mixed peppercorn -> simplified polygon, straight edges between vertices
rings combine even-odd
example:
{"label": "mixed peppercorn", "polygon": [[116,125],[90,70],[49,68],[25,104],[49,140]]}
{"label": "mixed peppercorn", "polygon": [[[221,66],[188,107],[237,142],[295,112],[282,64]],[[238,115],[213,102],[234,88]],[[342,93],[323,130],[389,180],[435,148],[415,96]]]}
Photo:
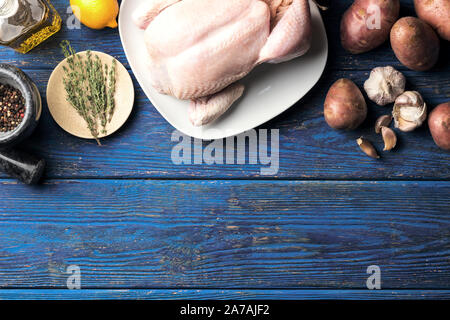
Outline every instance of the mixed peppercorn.
{"label": "mixed peppercorn", "polygon": [[25,101],[20,91],[10,85],[0,84],[0,132],[6,132],[11,131],[18,127],[22,121],[24,116],[25,108]]}

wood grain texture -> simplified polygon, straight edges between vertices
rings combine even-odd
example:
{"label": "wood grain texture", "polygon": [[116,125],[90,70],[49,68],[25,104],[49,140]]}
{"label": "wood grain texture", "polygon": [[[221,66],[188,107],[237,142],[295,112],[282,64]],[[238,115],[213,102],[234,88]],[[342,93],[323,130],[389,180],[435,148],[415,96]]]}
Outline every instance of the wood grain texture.
{"label": "wood grain texture", "polygon": [[[381,137],[373,133],[373,125],[378,115],[389,113],[390,108],[379,107],[369,102],[370,109],[369,118],[359,130],[350,133],[338,132],[328,128],[323,118],[323,102],[327,91],[333,82],[342,77],[353,79],[361,88],[372,67],[389,64],[403,70],[408,79],[408,89],[420,91],[431,108],[450,99],[450,63],[447,58],[450,52],[449,43],[444,41],[440,64],[431,71],[424,73],[409,71],[399,65],[388,44],[370,53],[359,55],[350,55],[341,48],[338,31],[340,15],[348,5],[349,1],[337,1],[331,10],[324,13],[330,44],[330,56],[327,69],[321,80],[310,93],[288,111],[261,127],[266,128],[280,129],[280,169],[276,177],[290,179],[431,179],[446,180],[450,178],[449,153],[441,150],[434,144],[426,125],[413,133],[399,135],[399,146],[395,152],[384,153],[382,161],[373,161],[365,157],[359,150],[355,141],[359,136],[364,135],[382,149]],[[24,147],[48,159],[47,178],[93,178],[97,177],[114,178],[260,178],[260,166],[250,165],[174,165],[170,158],[172,148],[175,144],[170,139],[173,129],[151,105],[135,81],[136,93],[135,111],[125,127],[112,137],[104,141],[104,146],[100,148],[93,143],[73,137],[63,132],[51,118],[45,104],[42,120],[34,136]],[[117,32],[109,29],[100,31],[90,30],[84,27],[80,30],[69,30],[65,26],[59,35],[27,55],[17,54],[8,49],[0,49],[0,61],[21,66],[37,83],[44,100],[47,82],[52,70],[62,58],[58,43],[63,39],[69,39],[77,50],[94,49],[111,54],[127,65]],[[60,13],[66,12],[66,1],[55,1]],[[410,14],[411,4],[403,0],[403,15]]]}
{"label": "wood grain texture", "polygon": [[[333,82],[342,77],[353,79],[361,88],[373,67],[391,65],[404,72],[408,80],[408,89],[420,91],[431,108],[450,99],[450,43],[442,41],[441,59],[433,70],[421,73],[408,70],[397,61],[388,43],[368,54],[350,55],[342,49],[339,39],[339,18],[350,4],[349,1],[333,1],[333,8],[323,14],[330,45],[330,55],[326,71],[314,89],[291,109],[261,127],[280,130],[280,169],[277,176],[261,179],[259,165],[174,165],[170,159],[173,143],[170,139],[173,129],[152,106],[134,79],[136,90],[135,110],[125,127],[98,147],[95,143],[71,137],[59,128],[50,116],[46,104],[37,132],[23,147],[46,158],[48,165],[45,184],[33,187],[26,187],[9,179],[0,179],[0,299],[32,298],[37,299],[116,299],[120,298],[153,299],[179,298],[208,299],[324,299],[449,298],[450,280],[450,154],[439,150],[434,144],[426,126],[408,134],[399,134],[399,147],[392,153],[383,153],[381,162],[368,159],[358,149],[355,140],[362,134],[381,148],[381,138],[374,134],[372,127],[376,117],[391,110],[369,103],[369,119],[356,132],[346,133],[330,130],[323,119],[323,99]],[[52,70],[63,58],[58,44],[67,38],[79,52],[87,49],[103,51],[116,57],[130,70],[121,46],[117,30],[69,30],[66,26],[68,1],[52,0],[65,21],[63,30],[26,56],[0,47],[0,62],[20,66],[36,81],[44,101],[47,82]],[[380,265],[382,272],[382,291],[365,291],[366,267],[373,264]],[[66,267],[73,264],[81,266],[83,291],[66,291]],[[412,1],[402,0],[402,16],[414,15]]]}
{"label": "wood grain texture", "polygon": [[126,300],[130,299],[137,300],[160,300],[164,299],[177,300],[184,300],[188,299],[201,300],[255,300],[324,300],[352,300],[359,299],[368,300],[391,299],[430,299],[435,300],[448,299],[450,295],[450,290],[253,290],[217,290],[205,289],[197,290],[193,289],[187,290],[154,289],[150,290],[140,289],[134,289],[130,290],[124,289],[115,290],[99,289],[66,290],[60,289],[31,289],[27,290],[7,289],[0,289],[0,300],[42,300],[53,299],[76,300]]}
{"label": "wood grain texture", "polygon": [[284,182],[224,181],[56,180],[32,189],[4,180],[1,185],[0,213],[0,288],[65,288],[67,278],[66,267],[73,264],[81,266],[83,288],[187,288],[271,289],[281,288],[364,289],[367,277],[366,268],[370,265],[380,265],[382,272],[382,288],[387,289],[450,289],[450,198],[450,182]]}
{"label": "wood grain texture", "polygon": [[[373,124],[378,116],[390,112],[390,108],[378,107],[371,104],[369,118],[361,128],[353,132],[338,132],[328,127],[323,118],[323,98],[333,82],[342,77],[351,77],[361,86],[369,73],[362,71],[354,71],[328,72],[316,88],[296,105],[279,117],[261,127],[280,130],[280,169],[276,177],[299,179],[450,179],[450,154],[439,149],[434,143],[426,125],[413,133],[399,133],[399,145],[393,152],[382,153],[382,161],[374,161],[366,157],[359,149],[355,140],[362,135],[375,143],[380,151],[383,145],[381,136],[374,133]],[[46,106],[39,126],[25,148],[45,158],[48,162],[47,178],[107,177],[176,178],[259,178],[261,165],[174,165],[171,160],[171,150],[177,143],[171,141],[171,135],[174,130],[150,104],[137,83],[135,110],[127,123],[118,133],[103,141],[103,146],[98,147],[95,142],[72,137],[61,129],[51,117]],[[439,78],[425,79],[411,71],[409,79],[412,89],[420,88],[431,105],[436,105],[448,99],[442,94],[438,95],[433,93],[443,85],[450,87],[450,77],[445,81]],[[27,71],[31,77],[35,79],[45,100],[44,91],[51,70]],[[210,142],[203,142],[205,146]]]}

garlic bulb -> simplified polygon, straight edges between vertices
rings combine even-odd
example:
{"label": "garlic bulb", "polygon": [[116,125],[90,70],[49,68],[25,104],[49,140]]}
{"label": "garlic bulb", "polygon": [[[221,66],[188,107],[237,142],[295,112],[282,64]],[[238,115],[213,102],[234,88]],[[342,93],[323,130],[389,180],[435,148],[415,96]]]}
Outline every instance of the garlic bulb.
{"label": "garlic bulb", "polygon": [[393,113],[395,123],[395,127],[402,131],[407,132],[412,131],[417,128],[420,127],[427,117],[427,108],[426,104],[423,100],[422,96],[416,91],[406,91],[396,99],[394,106]]}
{"label": "garlic bulb", "polygon": [[402,94],[405,90],[406,80],[403,74],[398,71],[389,65],[385,67],[378,67],[372,70],[369,79],[364,83],[364,88],[370,100],[381,106],[394,102],[397,97]]}

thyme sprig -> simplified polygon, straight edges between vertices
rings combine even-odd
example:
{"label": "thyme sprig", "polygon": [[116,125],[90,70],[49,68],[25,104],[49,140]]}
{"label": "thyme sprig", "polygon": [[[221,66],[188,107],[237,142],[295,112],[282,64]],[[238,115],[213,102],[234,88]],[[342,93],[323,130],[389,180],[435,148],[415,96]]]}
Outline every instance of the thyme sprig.
{"label": "thyme sprig", "polygon": [[100,129],[102,134],[107,134],[106,125],[112,119],[115,107],[116,67],[117,62],[113,58],[111,70],[107,64],[103,64],[97,55],[93,55],[91,51],[87,51],[85,60],[72,48],[69,41],[65,40],[60,45],[68,65],[63,67],[65,74],[63,78],[64,86],[67,94],[66,99],[75,109],[81,117],[85,120],[87,127],[99,145],[101,145],[98,137]]}
{"label": "thyme sprig", "polygon": [[113,60],[111,69],[110,70],[108,76],[109,74],[109,87],[107,99],[107,104],[108,122],[111,122],[115,109],[115,99],[114,99],[116,84],[116,76],[115,78],[116,72],[116,60]]}

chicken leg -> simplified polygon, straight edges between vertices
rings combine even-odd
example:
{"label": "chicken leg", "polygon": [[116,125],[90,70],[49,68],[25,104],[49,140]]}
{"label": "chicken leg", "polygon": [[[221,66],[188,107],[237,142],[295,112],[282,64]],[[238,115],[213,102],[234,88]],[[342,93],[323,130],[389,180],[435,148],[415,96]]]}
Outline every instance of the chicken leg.
{"label": "chicken leg", "polygon": [[234,102],[240,98],[244,91],[244,87],[242,84],[234,83],[220,92],[210,96],[192,100],[188,110],[189,118],[191,122],[194,126],[202,126],[214,121],[226,112]]}
{"label": "chicken leg", "polygon": [[272,25],[272,30],[266,43],[260,53],[259,63],[269,62],[270,63],[279,63],[291,60],[304,54],[310,49],[312,33],[311,26],[311,16],[309,4],[308,0],[264,0],[268,2],[271,9]]}

